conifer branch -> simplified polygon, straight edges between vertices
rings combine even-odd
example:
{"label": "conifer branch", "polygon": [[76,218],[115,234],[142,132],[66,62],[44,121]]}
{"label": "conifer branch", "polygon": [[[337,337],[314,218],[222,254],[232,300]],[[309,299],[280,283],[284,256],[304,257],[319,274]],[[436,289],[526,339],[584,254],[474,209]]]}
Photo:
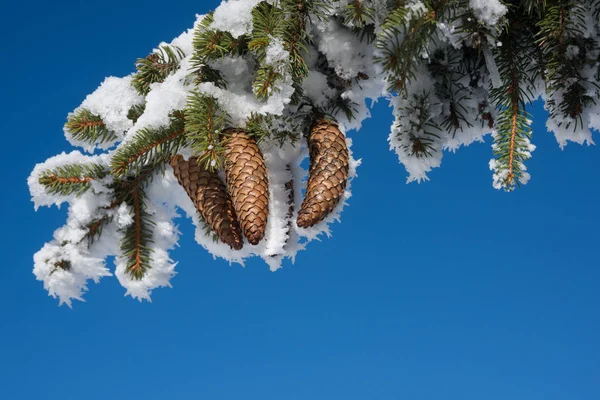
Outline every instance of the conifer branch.
{"label": "conifer branch", "polygon": [[222,164],[222,157],[224,153],[224,138],[221,134],[230,123],[230,119],[226,112],[222,110],[216,98],[194,91],[188,98],[185,114],[185,135],[190,144],[194,154],[198,156],[200,161],[206,169],[213,171],[218,170]]}
{"label": "conifer branch", "polygon": [[135,66],[137,71],[132,80],[132,85],[140,95],[146,95],[150,92],[150,84],[164,81],[166,77],[173,73],[179,68],[181,59],[183,59],[185,55],[182,50],[175,46],[163,45],[158,50],[158,52],[150,54],[145,58],[141,58],[137,60]]}
{"label": "conifer branch", "polygon": [[440,138],[441,128],[431,119],[429,93],[421,93],[413,96],[401,110],[404,115],[409,115],[416,116],[416,118],[411,118],[407,121],[400,121],[402,125],[396,125],[401,135],[408,135],[408,142],[402,146],[409,155],[417,158],[426,157],[430,157],[438,150],[433,146]]}
{"label": "conifer branch", "polygon": [[98,143],[104,143],[113,141],[117,139],[117,135],[112,131],[108,129],[100,116],[96,115],[84,108],[81,108],[69,116],[68,120],[65,124],[65,129],[75,140],[85,142],[94,145]]}
{"label": "conifer branch", "polygon": [[152,174],[153,168],[148,168],[136,178],[127,179],[121,182],[118,191],[124,202],[132,209],[133,215],[133,223],[122,230],[123,234],[121,241],[121,248],[122,256],[127,259],[126,270],[133,279],[141,280],[150,267],[152,250],[149,245],[152,243],[152,236],[151,225],[155,225],[146,209],[144,186],[148,177]]}
{"label": "conifer branch", "polygon": [[344,25],[348,26],[360,39],[362,41],[366,39],[368,44],[376,40],[375,27],[375,12],[374,8],[369,6],[370,2],[361,0],[350,0],[344,8],[341,15]]}
{"label": "conifer branch", "polygon": [[266,66],[258,69],[255,80],[253,84],[253,92],[256,96],[258,98],[262,100],[268,99],[272,94],[280,92],[281,88],[276,84],[283,80],[283,75],[279,72],[272,66]]}
{"label": "conifer branch", "polygon": [[583,126],[581,115],[586,107],[595,103],[594,98],[588,94],[588,87],[594,86],[599,89],[598,82],[590,82],[583,76],[586,66],[594,65],[598,60],[588,58],[588,54],[596,52],[598,44],[585,36],[586,26],[586,15],[589,11],[579,2],[564,0],[555,0],[546,7],[538,23],[537,42],[546,61],[545,65],[546,69],[545,74],[548,96],[547,106],[550,112],[550,118],[555,119],[558,127],[565,123],[567,130],[573,122],[576,130],[578,125]]}
{"label": "conifer branch", "polygon": [[115,153],[111,161],[111,166],[113,174],[118,177],[123,177],[132,173],[138,173],[146,166],[158,167],[169,161],[186,143],[183,112],[177,111],[171,115],[171,125],[157,129],[144,128],[137,132],[133,138],[128,142],[120,146]]}
{"label": "conifer branch", "polygon": [[96,219],[86,225],[87,232],[80,241],[80,243],[87,239],[88,242],[88,246],[91,246],[95,240],[101,236],[103,231],[103,227],[112,221],[112,216],[108,214]]}
{"label": "conifer branch", "polygon": [[75,194],[78,196],[90,189],[92,181],[101,179],[107,176],[108,172],[105,167],[99,164],[91,163],[87,164],[68,164],[54,168],[49,170],[43,171],[38,179],[39,183],[44,186],[49,194],[60,195],[65,196]]}
{"label": "conifer branch", "polygon": [[526,104],[532,101],[533,84],[527,68],[531,64],[533,35],[530,29],[532,24],[513,13],[509,20],[512,29],[506,31],[501,38],[502,46],[496,49],[495,55],[498,65],[503,85],[490,91],[498,112],[493,148],[495,159],[495,176],[498,186],[510,191],[528,179],[524,162],[530,158],[533,147],[530,142],[532,130],[531,129],[529,115],[526,110]]}
{"label": "conifer branch", "polygon": [[464,104],[472,99],[470,95],[472,89],[464,84],[467,77],[473,75],[484,64],[480,56],[476,55],[469,51],[460,49],[460,51],[444,50],[446,51],[439,50],[434,53],[428,66],[431,75],[436,81],[435,87],[436,97],[449,106],[444,107],[444,115],[443,120],[440,124],[440,128],[455,137],[457,131],[465,128],[474,126],[469,121],[468,112]]}
{"label": "conifer branch", "polygon": [[415,71],[422,62],[421,58],[423,53],[427,52],[429,44],[435,34],[437,25],[437,18],[443,15],[447,1],[439,1],[435,2],[427,2],[427,11],[420,14],[415,14],[402,2],[390,13],[382,25],[375,44],[381,54],[374,59],[388,72],[387,79],[389,83],[388,90],[395,92],[405,91],[410,80],[415,78]]}
{"label": "conifer branch", "polygon": [[248,39],[244,34],[235,39],[230,32],[209,28],[214,21],[214,13],[212,12],[205,16],[194,32],[193,43],[194,53],[192,57],[192,65],[195,69],[206,64],[210,61],[229,55],[242,55],[247,51],[248,45]]}
{"label": "conifer branch", "polygon": [[210,12],[204,18],[194,31],[193,41],[192,42],[194,50],[191,60],[191,69],[196,78],[196,83],[207,82],[212,82],[218,87],[223,88],[227,88],[227,83],[222,73],[211,65],[211,62],[226,56],[240,56],[244,54],[248,51],[248,43],[249,39],[245,34],[235,39],[231,33],[217,30],[210,27],[214,20],[214,12]]}
{"label": "conifer branch", "polygon": [[266,49],[270,43],[272,38],[282,38],[284,31],[282,24],[285,16],[283,10],[276,6],[265,2],[261,2],[252,10],[253,24],[252,39],[248,42],[248,47],[255,55],[261,65],[266,57]]}
{"label": "conifer branch", "polygon": [[306,29],[306,21],[309,15],[313,15],[317,18],[323,18],[325,14],[329,9],[327,3],[311,0],[280,0],[281,7],[286,16],[282,25],[282,37],[285,49],[289,54],[289,61],[290,70],[293,82],[294,92],[292,99],[292,104],[297,104],[303,95],[302,81],[308,76],[309,70],[306,60],[309,51],[310,37]]}

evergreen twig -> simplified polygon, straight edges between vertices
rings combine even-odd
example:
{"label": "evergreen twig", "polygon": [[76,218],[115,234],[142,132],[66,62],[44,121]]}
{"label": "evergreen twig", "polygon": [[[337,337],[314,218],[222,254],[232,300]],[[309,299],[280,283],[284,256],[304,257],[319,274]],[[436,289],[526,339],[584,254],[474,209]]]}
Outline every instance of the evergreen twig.
{"label": "evergreen twig", "polygon": [[87,109],[83,108],[78,110],[74,114],[69,115],[68,120],[65,124],[65,129],[75,140],[85,142],[94,145],[94,144],[111,142],[117,139],[116,133],[108,129],[100,116],[94,114]]}

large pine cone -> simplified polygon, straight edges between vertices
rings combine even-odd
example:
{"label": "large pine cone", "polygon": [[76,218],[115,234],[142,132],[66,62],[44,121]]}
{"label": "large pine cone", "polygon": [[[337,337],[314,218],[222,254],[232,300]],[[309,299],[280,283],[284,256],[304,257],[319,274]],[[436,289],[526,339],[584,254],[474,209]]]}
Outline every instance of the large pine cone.
{"label": "large pine cone", "polygon": [[199,165],[197,157],[191,157],[187,161],[180,155],[175,155],[170,163],[178,180],[179,184],[183,186],[203,219],[224,243],[236,250],[240,250],[243,246],[243,241],[241,231],[232,202],[224,184],[215,172],[211,172]]}
{"label": "large pine cone", "polygon": [[263,156],[255,140],[247,135],[245,131],[238,129],[229,129],[224,133],[228,136],[225,147],[225,170],[228,188],[233,200],[234,208],[239,219],[243,233],[251,244],[256,245],[263,239],[266,231],[269,206],[269,189],[267,172]]}
{"label": "large pine cone", "polygon": [[345,138],[336,123],[324,120],[319,120],[312,127],[308,139],[310,162],[309,176],[305,198],[299,211],[297,221],[298,227],[305,228],[313,226],[324,219],[336,206],[342,197],[346,186],[349,173],[349,154]]}

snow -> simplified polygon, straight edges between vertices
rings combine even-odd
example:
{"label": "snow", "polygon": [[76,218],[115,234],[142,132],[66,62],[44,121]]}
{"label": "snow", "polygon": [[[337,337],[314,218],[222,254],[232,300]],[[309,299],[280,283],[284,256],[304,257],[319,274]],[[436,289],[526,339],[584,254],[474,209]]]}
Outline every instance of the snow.
{"label": "snow", "polygon": [[[394,94],[387,93],[386,73],[374,60],[381,52],[344,27],[337,16],[348,3],[335,1],[325,19],[310,17],[307,29],[311,39],[306,60],[310,72],[302,83],[305,97],[317,106],[325,109],[339,96],[356,104],[355,118],[350,121],[342,111],[334,115],[350,149],[350,177],[342,200],[322,222],[308,229],[298,228],[295,222],[306,189],[308,149],[303,138],[294,144],[267,139],[259,143],[267,167],[269,184],[269,215],[264,239],[255,246],[245,241],[242,250],[234,251],[225,244],[215,240],[169,166],[155,176],[146,188],[147,211],[152,216],[152,266],[141,280],[132,279],[126,271],[127,260],[120,256],[120,242],[125,228],[133,223],[132,208],[126,205],[112,206],[111,177],[91,181],[91,190],[79,196],[49,195],[38,181],[43,171],[68,164],[97,163],[108,167],[115,147],[129,143],[142,128],[162,128],[169,124],[171,111],[183,109],[192,90],[215,97],[234,125],[243,128],[251,113],[290,117],[300,110],[290,102],[294,91],[289,65],[289,54],[280,38],[270,36],[264,63],[283,75],[266,101],[257,99],[252,90],[257,61],[251,55],[227,56],[209,62],[210,67],[219,70],[227,82],[227,90],[208,82],[196,85],[190,71],[194,30],[205,16],[197,14],[192,27],[169,42],[160,42],[154,51],[167,44],[180,48],[185,55],[178,69],[161,83],[153,83],[147,97],[139,96],[131,85],[132,76],[108,77],[75,111],[84,108],[99,116],[118,137],[112,143],[94,144],[81,143],[66,135],[70,143],[96,155],[85,155],[78,151],[59,154],[36,166],[27,180],[34,207],[68,204],[68,220],[34,256],[34,274],[51,296],[70,307],[73,300],[82,300],[91,282],[114,274],[124,288],[124,294],[138,300],[150,300],[153,291],[162,287],[172,287],[176,264],[169,255],[178,242],[180,234],[175,221],[183,215],[195,226],[195,241],[214,257],[243,266],[249,257],[261,257],[272,271],[294,262],[299,253],[307,248],[309,243],[332,235],[334,223],[340,220],[352,194],[351,185],[361,161],[352,155],[352,141],[347,134],[359,129],[370,114],[370,107],[379,99],[389,100],[395,119],[388,136],[389,145],[406,169],[406,182],[426,182],[432,170],[441,166],[444,154],[483,140],[485,136],[494,133],[488,122],[496,118],[497,110],[490,103],[489,90],[503,85],[493,51],[502,44],[493,35],[499,32],[507,7],[498,0],[468,0],[460,11],[472,10],[474,17],[492,33],[478,41],[464,32],[461,19],[438,21],[435,40],[425,46],[418,58],[421,64],[407,82],[406,89]],[[593,145],[592,130],[600,130],[600,105],[592,105],[584,110],[577,123],[557,115],[547,120],[547,129],[553,133],[562,149],[569,141]],[[252,10],[261,0],[225,0],[217,8],[210,28],[230,32],[235,38],[252,32]],[[457,70],[456,55],[462,56],[464,47],[481,45],[482,62],[466,75]],[[89,222],[102,217],[106,218],[103,234],[90,245],[85,236]],[[544,82],[538,79],[533,97],[543,96],[548,110],[553,111],[550,102],[559,103],[565,94],[558,91],[549,96],[544,94]],[[493,187],[503,188],[508,170],[492,159]],[[375,0],[369,3],[375,11],[376,33],[385,19],[387,0]],[[409,10],[408,19],[424,15],[428,11],[423,1],[411,0],[404,3]],[[463,117],[451,134],[437,130],[457,109]],[[134,124],[126,117],[130,107],[146,102],[145,112]],[[597,37],[597,21],[589,16],[585,21],[585,37]],[[412,150],[416,140],[429,144],[429,157],[418,156]],[[593,82],[596,66],[589,65],[580,73],[589,82]],[[293,185],[293,213],[289,215],[289,192],[285,184],[291,181]],[[439,63],[449,75],[434,74],[429,66]],[[525,184],[530,178],[525,165],[519,164],[523,173],[518,183]],[[567,57],[576,57],[584,50],[570,45]],[[586,82],[585,91],[597,98],[596,87]],[[294,129],[277,120],[270,129]],[[526,141],[525,158],[529,158],[535,146]],[[446,76],[459,77],[450,87],[444,86]],[[182,148],[180,154],[187,158],[193,154],[191,148]],[[106,267],[106,257],[115,257],[115,266]]]}
{"label": "snow", "polygon": [[469,4],[474,13],[475,17],[482,23],[491,26],[497,25],[499,21],[508,11],[507,7],[498,0],[469,0]]}
{"label": "snow", "polygon": [[215,9],[214,16],[214,21],[209,28],[230,32],[234,38],[250,33],[252,30],[252,19],[251,10],[263,0],[225,0]]}
{"label": "snow", "polygon": [[163,203],[156,201],[158,197],[152,195],[154,191],[161,189],[158,180],[154,180],[150,185],[147,191],[149,199],[152,199],[148,211],[155,223],[152,229],[152,236],[153,244],[150,246],[152,250],[152,266],[140,280],[132,279],[126,271],[127,260],[122,257],[117,257],[115,275],[121,284],[126,290],[125,294],[139,300],[151,300],[151,294],[154,289],[162,287],[171,287],[170,279],[176,274],[174,271],[176,264],[169,256],[169,251],[175,247],[179,238],[179,232],[172,220],[178,216],[174,207],[170,207]]}
{"label": "snow", "polygon": [[[127,130],[133,126],[132,121],[127,118],[127,114],[133,105],[142,104],[144,100],[131,85],[132,75],[123,78],[113,77],[107,77],[98,89],[91,94],[87,96],[80,106],[73,112],[75,113],[81,109],[87,109],[93,114],[101,117],[107,129],[114,132],[118,138],[122,138]],[[97,148],[102,149],[106,149],[112,147],[116,141],[93,145],[76,140],[65,129],[65,135],[68,141],[74,146],[78,146],[91,153]]]}
{"label": "snow", "polygon": [[276,66],[286,62],[289,57],[289,52],[284,49],[284,44],[282,40],[278,38],[271,37],[270,42],[266,49],[266,64],[272,66]]}
{"label": "snow", "polygon": [[78,151],[73,151],[67,154],[63,152],[46,160],[45,162],[37,164],[34,168],[27,181],[34,206],[36,210],[42,206],[50,206],[54,205],[59,206],[65,202],[73,202],[77,195],[73,194],[67,196],[49,195],[46,191],[43,185],[39,184],[39,177],[45,171],[69,164],[80,165],[91,163],[95,163],[103,165],[108,165],[108,155],[105,154],[92,156],[87,156]]}

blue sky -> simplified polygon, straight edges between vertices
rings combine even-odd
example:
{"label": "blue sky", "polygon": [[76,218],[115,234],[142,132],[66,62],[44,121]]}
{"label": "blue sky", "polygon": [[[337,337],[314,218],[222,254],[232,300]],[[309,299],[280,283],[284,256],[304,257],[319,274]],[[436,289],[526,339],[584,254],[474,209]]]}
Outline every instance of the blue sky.
{"label": "blue sky", "polygon": [[539,400],[600,398],[600,210],[598,203],[600,189],[598,148],[570,145],[562,152],[543,126],[544,112],[535,108],[534,142],[538,147],[528,165],[533,180],[511,195],[492,189],[488,163],[491,153],[489,141],[447,155],[429,183],[405,185],[405,171],[387,147],[390,111],[382,101],[360,133],[352,132],[355,156],[364,159],[342,222],[333,226],[333,238],[311,243],[294,264],[272,274],[260,260],[251,260],[245,268],[216,261],[194,243],[190,222],[181,219],[182,240],[173,257],[179,262],[173,288],[155,291],[151,305],[123,297],[124,291],[113,277],[91,286],[85,302],[59,308],[32,275],[32,256],[64,221],[66,209],[43,209],[34,213],[25,181],[35,163],[69,148],[61,132],[65,118],[106,76],[130,74],[136,57],[145,55],[161,41],[173,38],[193,24],[194,16],[216,6],[216,2],[180,1],[171,9],[160,1],[108,1],[18,2],[4,6],[0,26],[3,48],[0,131],[6,139],[2,197],[2,275],[0,283],[0,398],[5,399],[382,399]]}

